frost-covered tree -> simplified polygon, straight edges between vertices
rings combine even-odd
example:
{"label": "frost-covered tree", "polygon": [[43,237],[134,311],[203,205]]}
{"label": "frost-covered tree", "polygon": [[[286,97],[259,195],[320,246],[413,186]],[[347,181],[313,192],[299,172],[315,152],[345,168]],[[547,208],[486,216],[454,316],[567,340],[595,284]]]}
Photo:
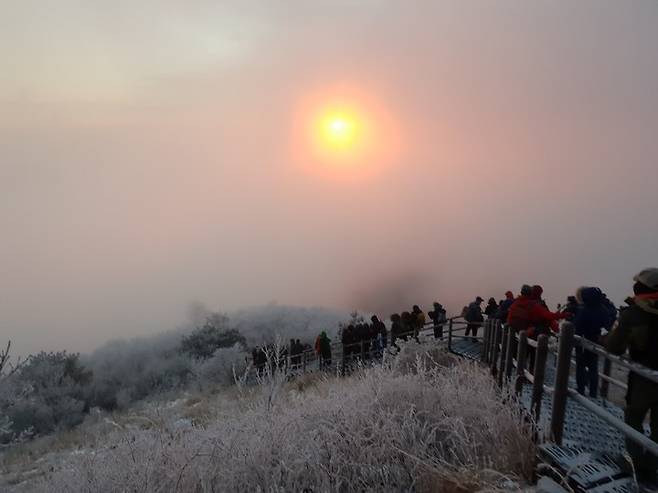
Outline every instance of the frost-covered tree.
{"label": "frost-covered tree", "polygon": [[207,359],[213,356],[217,349],[231,347],[237,344],[245,345],[246,341],[237,329],[229,328],[228,324],[230,319],[224,315],[215,313],[208,316],[204,325],[196,329],[190,334],[182,338],[180,349],[181,352],[187,354],[196,359]]}

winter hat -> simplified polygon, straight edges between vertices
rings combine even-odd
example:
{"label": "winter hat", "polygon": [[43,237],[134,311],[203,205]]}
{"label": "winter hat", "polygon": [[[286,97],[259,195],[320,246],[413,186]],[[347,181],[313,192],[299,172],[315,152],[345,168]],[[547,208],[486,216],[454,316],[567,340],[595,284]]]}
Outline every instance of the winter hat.
{"label": "winter hat", "polygon": [[648,268],[643,270],[634,276],[633,279],[636,283],[640,283],[651,290],[648,292],[653,292],[658,291],[658,268]]}

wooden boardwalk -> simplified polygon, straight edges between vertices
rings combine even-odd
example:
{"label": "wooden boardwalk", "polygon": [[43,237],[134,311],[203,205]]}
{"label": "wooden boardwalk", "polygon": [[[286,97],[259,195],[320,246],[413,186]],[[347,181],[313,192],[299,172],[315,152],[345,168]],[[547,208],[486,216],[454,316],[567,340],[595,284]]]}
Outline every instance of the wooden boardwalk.
{"label": "wooden boardwalk", "polygon": [[[610,374],[624,374],[613,369],[615,365],[627,370],[642,371],[645,376],[658,380],[658,375],[645,368],[640,368],[626,360],[606,353],[604,349],[573,336],[572,327],[566,328],[559,344],[559,350],[549,349],[548,338],[539,344],[535,342],[526,343],[503,328],[497,322],[488,322],[484,336],[475,341],[462,335],[460,329],[454,329],[450,336],[449,351],[467,358],[480,361],[489,366],[496,381],[505,392],[511,392],[535,422],[538,442],[538,476],[550,478],[555,486],[562,484],[564,491],[629,493],[641,490],[634,479],[626,451],[626,437],[635,435],[635,440],[645,446],[645,450],[658,451],[658,446],[648,439],[648,428],[643,436],[625,425],[620,403],[608,400],[610,386],[626,387],[620,377],[614,378]],[[600,355],[601,398],[592,399],[577,394],[573,376],[574,370],[572,351],[577,345],[594,350]],[[541,369],[536,366],[530,370],[525,356],[528,350],[534,350]]]}

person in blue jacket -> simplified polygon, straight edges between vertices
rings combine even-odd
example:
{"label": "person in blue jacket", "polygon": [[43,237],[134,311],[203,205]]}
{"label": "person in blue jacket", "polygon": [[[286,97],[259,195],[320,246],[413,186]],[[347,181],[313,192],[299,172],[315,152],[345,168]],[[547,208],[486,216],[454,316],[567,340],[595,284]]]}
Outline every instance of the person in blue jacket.
{"label": "person in blue jacket", "polygon": [[[576,296],[579,303],[579,307],[572,321],[575,327],[575,334],[597,344],[600,343],[602,329],[608,329],[611,325],[611,317],[610,312],[604,304],[604,295],[600,289],[595,287],[584,287],[579,289]],[[576,351],[576,377],[577,391],[584,396],[586,387],[589,387],[589,396],[596,399],[598,392],[598,354],[577,346]]]}

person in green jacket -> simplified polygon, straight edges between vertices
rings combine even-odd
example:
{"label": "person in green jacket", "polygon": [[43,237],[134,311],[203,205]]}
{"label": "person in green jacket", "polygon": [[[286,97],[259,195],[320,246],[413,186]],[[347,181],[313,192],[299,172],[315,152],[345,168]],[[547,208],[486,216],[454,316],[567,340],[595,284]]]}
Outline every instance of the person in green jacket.
{"label": "person in green jacket", "polygon": [[[658,370],[658,268],[650,268],[642,271],[635,276],[633,303],[621,312],[618,324],[606,338],[606,347],[612,354],[623,355],[628,349],[631,360],[653,370]],[[626,399],[625,422],[637,430],[643,432],[643,425],[646,415],[650,412],[651,439],[658,443],[658,384],[634,372],[629,372],[628,389]],[[632,458],[638,480],[645,482],[656,482],[656,472],[658,468],[658,457],[646,452],[635,442],[627,440],[627,449]]]}

